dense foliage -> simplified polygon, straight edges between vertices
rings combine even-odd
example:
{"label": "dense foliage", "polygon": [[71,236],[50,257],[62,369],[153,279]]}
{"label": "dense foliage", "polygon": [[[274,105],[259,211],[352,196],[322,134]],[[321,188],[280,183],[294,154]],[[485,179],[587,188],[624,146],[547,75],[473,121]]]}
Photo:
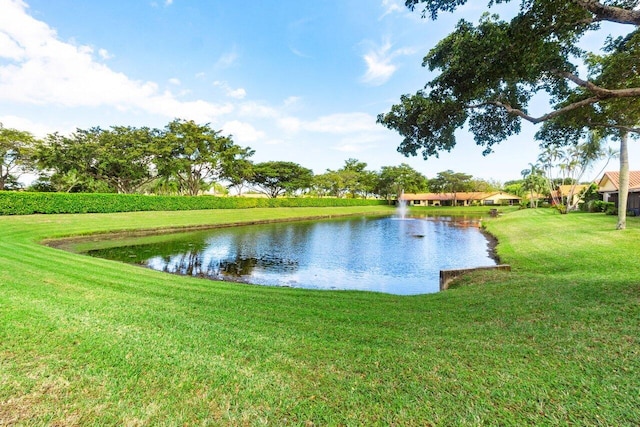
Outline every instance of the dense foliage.
{"label": "dense foliage", "polygon": [[[600,140],[611,139],[620,141],[620,205],[626,205],[629,185],[627,139],[640,137],[640,46],[640,1],[546,0],[522,0],[516,15],[505,20],[496,14],[484,13],[477,24],[461,19],[453,32],[444,38],[425,55],[423,65],[438,74],[414,95],[402,95],[399,103],[392,106],[390,112],[378,115],[378,122],[399,132],[404,138],[397,150],[406,155],[416,155],[420,152],[425,159],[450,150],[456,145],[456,130],[466,127],[473,133],[476,143],[485,148],[484,154],[490,153],[495,145],[520,132],[523,120],[534,124],[545,123],[536,137],[550,145],[577,144],[597,131]],[[452,12],[466,4],[468,0],[406,0],[405,4],[411,9],[423,6],[423,17],[437,19],[439,12]],[[601,22],[615,24],[624,36],[607,38],[600,47],[601,55],[596,49],[586,50],[584,39],[601,29]],[[529,109],[541,95],[550,101],[546,113],[533,114]],[[625,210],[621,208],[617,228],[625,228]],[[487,1],[488,9],[511,0]]]}
{"label": "dense foliage", "polygon": [[0,190],[10,189],[18,184],[17,180],[21,173],[31,170],[28,160],[31,152],[31,146],[34,141],[33,136],[27,132],[17,130],[3,127],[2,123],[0,123]]}
{"label": "dense foliage", "polygon": [[162,130],[157,129],[114,126],[109,129],[93,128],[87,130],[79,129],[70,135],[50,134],[45,139],[34,144],[34,151],[30,163],[39,170],[40,179],[35,189],[71,192],[107,192],[132,193],[148,190],[181,194],[196,195],[210,186],[217,180],[224,179],[230,163],[252,155],[254,150],[237,146],[229,136],[223,136],[207,124],[199,125],[192,121],[175,119]]}
{"label": "dense foliage", "polygon": [[52,214],[57,213],[103,213],[145,211],[163,211],[217,209],[234,209],[264,207],[326,207],[349,206],[370,206],[387,204],[383,201],[366,199],[306,198],[280,198],[276,199],[260,198],[217,197],[209,196],[192,197],[182,196],[156,196],[121,194],[71,193],[60,193],[0,192],[0,215]]}
{"label": "dense foliage", "polygon": [[328,169],[324,174],[314,176],[314,190],[321,196],[328,195],[336,197],[343,197],[345,196],[354,198],[358,196],[367,196],[371,194],[376,194],[376,184],[382,179],[381,175],[373,171],[366,170],[367,164],[356,159],[351,158],[346,160],[344,166],[337,170],[332,170]]}
{"label": "dense foliage", "polygon": [[[405,163],[395,166],[383,166],[379,171],[369,170],[366,163],[353,158],[347,159],[341,168],[316,175],[310,170],[296,163],[283,161],[271,161],[255,164],[249,158],[255,153],[252,149],[234,144],[230,136],[223,136],[208,126],[177,119],[168,124],[164,130],[116,126],[105,128],[78,129],[69,135],[49,134],[42,140],[36,140],[30,133],[0,127],[0,140],[4,155],[4,163],[0,164],[0,181],[4,181],[6,190],[24,189],[17,180],[21,173],[28,172],[41,175],[39,180],[25,189],[30,192],[149,194],[166,196],[185,195],[229,195],[229,189],[234,189],[234,194],[242,195],[243,188],[275,198],[308,196],[356,199],[380,198],[390,201],[405,193],[472,191],[483,192],[502,190],[500,183],[474,179],[470,175],[449,171],[440,172],[431,180]],[[44,212],[83,212],[86,208],[44,208]],[[22,212],[21,206],[12,206],[9,212]]]}
{"label": "dense foliage", "polygon": [[[464,20],[459,21],[454,31],[439,42],[425,57],[423,65],[438,73],[423,89],[412,95],[403,95],[399,103],[378,118],[380,123],[399,132],[405,138],[397,150],[408,155],[416,155],[419,151],[426,158],[451,149],[456,145],[455,131],[467,125],[475,137],[477,144],[485,147],[485,153],[491,152],[494,145],[520,132],[522,120],[537,123],[568,117],[592,118],[591,122],[582,121],[577,128],[601,128],[609,132],[640,132],[636,111],[640,94],[640,71],[636,65],[640,62],[639,36],[640,13],[637,0],[618,2],[539,0],[521,1],[519,12],[512,19],[504,20],[496,15],[484,14],[477,25]],[[599,56],[586,51],[579,45],[582,38],[598,29],[601,21],[614,22],[629,29],[628,35],[614,41],[608,40],[603,47],[606,53]],[[410,9],[425,3],[423,15],[435,19],[441,11],[453,11],[465,4],[467,0],[406,0]],[[539,94],[547,94],[551,100],[550,113],[535,117],[529,113],[530,102]],[[579,76],[586,65],[589,71],[588,75]],[[489,2],[489,7],[510,1]],[[593,114],[582,114],[594,110]]]}
{"label": "dense foliage", "polygon": [[[353,159],[346,160],[344,168],[315,176],[311,170],[293,162],[271,161],[255,164],[249,159],[255,152],[249,147],[241,147],[235,144],[230,136],[224,136],[207,124],[199,125],[192,121],[175,119],[162,130],[158,129],[114,126],[108,129],[99,128],[79,129],[68,135],[53,133],[39,141],[27,132],[0,127],[0,189],[23,189],[18,177],[27,171],[40,177],[26,189],[37,192],[105,193],[173,195],[226,194],[232,187],[239,196],[245,187],[271,197],[309,195],[354,198],[366,198],[387,195],[387,186],[403,187],[404,191],[416,191],[415,185],[403,178],[396,182],[390,182],[384,166],[382,172],[368,170],[366,163]],[[427,179],[407,165],[401,165],[402,175],[419,175],[425,183]]]}
{"label": "dense foliage", "polygon": [[428,181],[426,177],[412,168],[407,164],[404,163],[398,166],[390,166],[382,168],[376,190],[381,196],[390,199],[399,197],[402,192],[413,193],[417,193],[426,191],[428,187]]}
{"label": "dense foliage", "polygon": [[257,186],[261,192],[269,197],[274,198],[286,194],[295,194],[299,191],[310,188],[312,184],[313,172],[309,169],[292,162],[280,161],[270,161],[257,164],[253,166],[253,172],[249,182]]}

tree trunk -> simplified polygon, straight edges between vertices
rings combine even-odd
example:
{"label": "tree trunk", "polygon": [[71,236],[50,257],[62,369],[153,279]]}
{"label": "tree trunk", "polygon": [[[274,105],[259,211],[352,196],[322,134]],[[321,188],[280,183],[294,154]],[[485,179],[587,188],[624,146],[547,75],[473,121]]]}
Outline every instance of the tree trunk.
{"label": "tree trunk", "polygon": [[0,191],[3,191],[5,187],[5,183],[8,177],[8,167],[6,173],[2,170],[4,169],[2,165],[0,165]]}
{"label": "tree trunk", "polygon": [[529,208],[537,208],[537,200],[534,200],[534,192],[532,187],[530,190],[530,199]]}
{"label": "tree trunk", "polygon": [[187,189],[187,194],[190,196],[196,196],[199,194],[200,188],[200,175],[190,174],[187,178],[186,182],[187,186],[186,191]]}
{"label": "tree trunk", "polygon": [[625,131],[621,136],[620,149],[620,161],[619,182],[618,205],[618,221],[616,229],[621,230],[626,229],[626,224],[627,204],[629,185],[629,169],[628,146],[628,132]]}

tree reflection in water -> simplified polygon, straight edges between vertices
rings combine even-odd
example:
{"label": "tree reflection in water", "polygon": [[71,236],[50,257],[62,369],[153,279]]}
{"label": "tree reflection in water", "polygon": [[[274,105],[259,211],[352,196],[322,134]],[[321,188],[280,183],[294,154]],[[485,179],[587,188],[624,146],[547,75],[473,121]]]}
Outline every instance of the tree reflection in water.
{"label": "tree reflection in water", "polygon": [[478,229],[477,218],[412,218],[406,219],[361,217],[357,218],[245,226],[155,237],[154,243],[91,251],[90,255],[142,265],[165,272],[214,279],[278,286],[290,286],[317,289],[348,289],[367,290],[405,295],[438,292],[439,270],[496,265],[490,255],[488,242]]}

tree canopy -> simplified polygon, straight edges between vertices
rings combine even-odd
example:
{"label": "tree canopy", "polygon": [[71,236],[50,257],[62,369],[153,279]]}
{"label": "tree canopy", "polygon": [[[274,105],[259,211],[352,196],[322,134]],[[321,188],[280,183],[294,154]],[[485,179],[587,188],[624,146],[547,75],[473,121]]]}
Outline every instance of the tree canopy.
{"label": "tree canopy", "polygon": [[429,190],[436,193],[453,193],[471,191],[473,188],[472,175],[461,173],[450,170],[446,170],[438,173],[437,176],[429,181]]}
{"label": "tree canopy", "polygon": [[173,176],[184,190],[190,195],[196,195],[201,191],[203,186],[212,180],[222,176],[226,168],[228,172],[231,168],[223,166],[228,162],[238,157],[247,156],[253,152],[248,148],[243,149],[234,144],[230,136],[220,136],[220,131],[212,130],[209,124],[199,125],[193,121],[175,119],[166,126],[161,145],[158,150],[157,161],[158,173],[163,176]]}
{"label": "tree canopy", "polygon": [[96,181],[97,171],[97,165],[103,161],[99,156],[98,152],[100,147],[98,140],[101,128],[93,128],[86,130],[78,129],[73,133],[67,136],[57,133],[49,134],[44,140],[37,143],[35,151],[35,158],[42,172],[41,180],[47,182],[57,191],[71,192],[76,191],[101,191],[105,187],[101,188],[100,183]]}
{"label": "tree canopy", "polygon": [[413,193],[423,192],[427,190],[428,181],[426,177],[406,163],[396,166],[382,166],[376,192],[381,196],[389,200],[392,198],[399,198],[402,192]]}
{"label": "tree canopy", "polygon": [[12,185],[16,185],[18,177],[23,173],[31,169],[31,158],[32,150],[35,139],[29,132],[21,131],[11,128],[5,128],[0,122],[0,191]]}
{"label": "tree canopy", "polygon": [[278,161],[269,161],[255,164],[253,168],[253,174],[249,182],[257,187],[262,193],[274,198],[286,193],[292,193],[310,187],[312,183],[313,172],[309,169],[303,167],[294,162]]}
{"label": "tree canopy", "polygon": [[[637,110],[640,93],[640,60],[639,37],[640,13],[637,9],[639,0],[606,1],[582,0],[523,0],[518,13],[511,20],[503,20],[496,15],[484,14],[477,25],[463,20],[459,21],[454,32],[442,39],[424,58],[423,65],[440,73],[414,95],[404,95],[389,113],[378,115],[378,122],[399,132],[404,138],[397,150],[406,155],[417,155],[419,151],[425,159],[450,150],[456,145],[455,131],[467,125],[477,144],[485,148],[484,153],[490,153],[493,146],[520,132],[522,121],[541,123],[591,109],[601,113],[586,126],[638,133],[637,119],[620,121],[621,112],[632,104]],[[605,21],[628,26],[630,34],[620,39],[606,41],[604,54],[599,56],[582,49],[579,44],[583,36],[599,29],[599,24]],[[406,0],[410,10],[423,5],[423,16],[436,19],[440,12],[450,12],[465,4],[467,0]],[[548,112],[534,116],[529,110],[531,100],[539,93],[547,93],[551,103]],[[589,64],[589,75],[579,75],[583,64]],[[489,6],[510,1],[488,1]]]}
{"label": "tree canopy", "polygon": [[252,149],[234,144],[230,136],[222,136],[207,124],[199,125],[192,121],[176,119],[168,124],[164,130],[121,126],[113,126],[109,129],[98,128],[78,129],[70,135],[50,134],[43,140],[36,142],[33,157],[40,170],[41,176],[37,187],[63,191],[92,191],[130,193],[150,190],[160,193],[174,193],[194,195],[211,186],[216,179],[227,179],[232,185],[241,186],[246,174],[250,173],[250,162],[246,159],[254,153]]}
{"label": "tree canopy", "polygon": [[314,176],[314,186],[318,194],[323,195],[327,194],[340,198],[346,196],[351,198],[355,198],[361,196],[365,198],[370,194],[374,193],[375,188],[378,177],[377,173],[366,169],[367,165],[366,163],[353,158],[348,158],[345,162],[344,166],[336,171],[328,169],[324,174]]}

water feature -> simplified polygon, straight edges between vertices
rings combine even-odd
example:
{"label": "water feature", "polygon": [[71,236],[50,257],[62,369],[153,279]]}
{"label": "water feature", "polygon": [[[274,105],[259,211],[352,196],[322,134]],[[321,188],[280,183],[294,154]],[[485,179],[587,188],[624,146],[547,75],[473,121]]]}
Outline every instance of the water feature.
{"label": "water feature", "polygon": [[404,195],[404,191],[402,191],[401,195],[398,199],[398,204],[396,210],[396,215],[401,219],[405,219],[407,218],[408,208],[407,202],[402,196]]}
{"label": "water feature", "polygon": [[438,292],[439,286],[439,270],[448,269],[496,265],[489,253],[488,241],[479,231],[477,218],[458,218],[408,217],[404,221],[394,217],[363,217],[347,219],[256,225],[159,236],[153,236],[154,243],[142,244],[151,238],[141,238],[140,244],[89,251],[90,255],[136,264],[171,273],[265,285],[298,287],[316,289],[365,290],[404,295]]}

